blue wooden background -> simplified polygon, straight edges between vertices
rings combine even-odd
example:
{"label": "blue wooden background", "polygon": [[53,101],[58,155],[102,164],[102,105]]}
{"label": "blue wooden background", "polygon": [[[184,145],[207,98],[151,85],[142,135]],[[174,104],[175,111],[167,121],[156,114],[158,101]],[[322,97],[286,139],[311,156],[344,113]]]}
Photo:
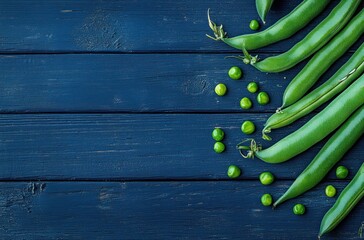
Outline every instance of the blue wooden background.
{"label": "blue wooden background", "polygon": [[[281,195],[321,148],[327,139],[285,164],[270,165],[255,159],[242,159],[234,146],[246,137],[239,129],[244,119],[256,122],[257,130],[253,136],[266,147],[305,123],[315,112],[288,127],[274,131],[272,143],[260,140],[260,131],[265,121],[280,104],[282,94],[289,81],[304,66],[305,62],[288,71],[277,74],[262,73],[234,59],[223,59],[228,55],[238,55],[237,51],[205,37],[205,33],[211,33],[207,25],[206,12],[210,7],[213,20],[223,23],[230,36],[251,32],[248,26],[251,19],[257,19],[254,0],[206,1],[137,0],[133,1],[73,0],[42,1],[28,0],[1,0],[0,5],[0,239],[316,239],[322,217],[336,199],[325,197],[324,189],[327,184],[333,184],[341,192],[363,161],[364,143],[362,138],[340,162],[350,169],[349,179],[337,181],[332,171],[323,182],[308,193],[273,210],[260,204],[260,195],[270,192],[275,199]],[[361,202],[341,225],[323,239],[358,239],[358,229],[364,222],[364,202]],[[321,21],[339,1],[333,0],[325,12],[292,38],[256,51],[262,58],[287,50]],[[257,81],[262,89],[270,94],[272,103],[263,107],[255,103],[252,110],[239,109],[239,101],[243,96],[255,97],[245,89],[249,81]],[[281,0],[276,2],[268,16],[266,28],[292,10],[301,0]],[[218,155],[212,149],[211,130],[218,126],[225,130],[227,151]],[[320,79],[319,84],[333,74],[350,56],[363,41],[363,37]],[[257,176],[263,171],[272,171],[278,180],[270,186],[261,186]],[[237,164],[244,171],[238,180],[231,181],[225,176],[229,164]],[[237,64],[245,71],[241,81],[233,81],[227,77],[227,70]],[[212,89],[219,82],[227,83],[229,91],[225,97],[217,97]],[[307,205],[307,213],[303,216],[293,216],[291,208],[297,202]]]}

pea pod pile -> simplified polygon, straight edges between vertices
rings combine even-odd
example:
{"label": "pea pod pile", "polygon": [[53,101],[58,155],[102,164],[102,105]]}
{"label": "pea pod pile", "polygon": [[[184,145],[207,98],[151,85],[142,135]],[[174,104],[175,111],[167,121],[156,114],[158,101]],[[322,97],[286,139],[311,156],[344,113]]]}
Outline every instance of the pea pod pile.
{"label": "pea pod pile", "polygon": [[303,39],[286,52],[279,55],[267,58],[261,61],[256,57],[252,57],[248,54],[245,53],[245,59],[249,60],[250,64],[260,71],[265,72],[282,72],[292,67],[309,57],[323,46],[338,32],[344,27],[356,10],[361,1],[355,0],[345,0],[340,2],[322,22],[318,25]]}
{"label": "pea pod pile", "polygon": [[275,207],[287,200],[298,196],[302,194],[315,186],[325,177],[332,167],[336,164],[364,133],[364,106],[362,106],[342,125],[328,141],[307,167],[297,178],[287,191],[272,205]]}
{"label": "pea pod pile", "polygon": [[252,57],[245,51],[244,63],[249,63],[262,72],[281,72],[289,69],[310,56],[326,44],[337,32],[341,30],[350,19],[355,12],[361,1],[357,0],[342,0],[321,23],[314,28],[306,37],[287,51],[279,55],[267,58],[261,61],[259,61],[258,57]]}
{"label": "pea pod pile", "polygon": [[273,129],[281,128],[290,124],[302,117],[308,114],[323,104],[342,91],[353,82],[364,72],[364,43],[359,48],[347,62],[329,79],[320,86],[302,98],[294,104],[284,109],[280,109],[267,120],[263,130],[262,129],[263,138],[267,140],[271,140],[267,134]]}
{"label": "pea pod pile", "polygon": [[[358,108],[364,104],[364,75],[363,75],[337,97],[325,108],[299,129],[279,141],[272,146],[263,150],[255,144],[255,141],[253,140],[247,155],[241,154],[247,158],[252,158],[255,156],[267,163],[281,163],[286,161],[308,149],[328,135],[338,127]],[[238,146],[238,150],[245,150],[247,146]]]}
{"label": "pea pod pile", "polygon": [[[244,56],[236,57],[260,71],[269,73],[286,71],[307,58],[312,57],[305,66],[293,79],[285,90],[281,107],[266,121],[263,131],[263,139],[270,140],[269,134],[271,130],[284,127],[309,114],[313,115],[304,125],[264,150],[254,139],[246,139],[236,146],[243,158],[251,158],[256,157],[267,163],[276,164],[285,162],[307,150],[330,134],[332,135],[306,168],[297,178],[288,189],[272,206],[275,207],[310,190],[322,181],[329,172],[345,155],[364,133],[364,42],[359,42],[358,47],[347,62],[342,65],[335,73],[315,89],[311,89],[324,73],[354,45],[362,36],[364,32],[364,9],[362,9],[362,0],[341,0],[322,21],[301,40],[284,53],[261,60],[256,56],[251,56],[248,51],[264,47],[291,37],[322,12],[329,3],[329,0],[316,1],[312,0],[304,0],[292,11],[265,30],[252,34],[247,34],[229,38],[223,28],[212,21],[208,12],[208,23],[214,34],[213,40],[220,40],[226,44],[243,52]],[[332,208],[327,212],[322,221],[319,233],[319,237],[335,228],[364,196],[364,163],[356,175],[340,195]],[[273,0],[256,0],[256,9],[264,24],[267,13],[273,4]],[[336,193],[336,188],[329,184],[326,188],[326,195],[333,198]],[[348,170],[342,166],[338,176],[341,180],[347,176]],[[304,210],[298,213],[297,206],[305,207],[301,204],[296,204],[293,210],[296,214],[304,214]],[[263,206],[270,206],[272,199],[264,202]],[[315,113],[319,107],[328,102],[326,107]],[[245,142],[250,142],[250,146],[245,146]]]}
{"label": "pea pod pile", "polygon": [[355,206],[364,196],[364,163],[363,163],[355,176],[349,184],[344,189],[335,203],[328,211],[323,218],[321,224],[319,233],[319,237],[328,232],[333,230],[350,212]]}
{"label": "pea pod pile", "polygon": [[263,31],[258,33],[242,35],[228,39],[227,34],[224,30],[222,25],[218,26],[211,20],[208,13],[208,19],[209,25],[215,36],[213,37],[206,35],[216,41],[220,40],[232,47],[241,50],[244,48],[247,50],[252,50],[264,47],[283,40],[289,38],[307,25],[312,20],[320,14],[330,2],[332,0],[305,0],[287,15],[278,21],[274,25]]}
{"label": "pea pod pile", "polygon": [[[332,39],[328,44],[315,54],[305,66],[289,84],[285,90],[283,97],[281,109],[293,104],[303,97],[317,81],[330,67],[338,59],[360,38],[364,31],[364,9],[351,20],[347,26]],[[357,54],[363,56],[364,56],[364,52]],[[364,46],[359,47],[364,51]]]}

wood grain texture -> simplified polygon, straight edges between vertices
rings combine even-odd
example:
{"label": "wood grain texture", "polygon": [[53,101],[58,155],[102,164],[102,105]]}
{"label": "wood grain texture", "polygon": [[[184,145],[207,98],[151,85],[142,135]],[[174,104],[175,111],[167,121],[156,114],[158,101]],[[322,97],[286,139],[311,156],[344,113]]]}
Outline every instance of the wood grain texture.
{"label": "wood grain texture", "polygon": [[[324,214],[334,202],[335,198],[329,198],[324,195],[325,184],[332,184],[341,192],[347,182],[329,182],[320,185],[303,197],[287,202],[275,210],[261,205],[260,196],[269,191],[275,199],[286,190],[291,182],[285,181],[279,181],[270,186],[263,186],[256,181],[246,182],[233,181],[219,182],[190,182],[141,182],[137,183],[113,182],[106,183],[76,182],[0,183],[0,209],[2,217],[0,219],[0,234],[3,239],[50,239],[204,239],[293,239],[316,239],[320,222]],[[364,215],[364,202],[361,202],[344,221],[331,233],[323,239],[359,239],[358,230],[362,223]],[[297,216],[292,213],[292,207],[297,201],[307,206],[307,213],[302,216]]]}
{"label": "wood grain texture", "polygon": [[[224,59],[225,54],[99,54],[76,55],[72,54],[58,55],[0,55],[0,112],[97,112],[244,112],[239,106],[240,98],[247,96],[253,100],[254,107],[246,112],[274,112],[281,104],[284,89],[304,65],[304,63],[289,71],[278,74],[270,74],[262,73],[236,59]],[[251,94],[245,88],[251,80],[259,83],[260,91],[265,91],[269,93],[271,100],[270,104],[263,106],[259,105],[255,99],[258,94]],[[349,59],[350,54],[346,54],[324,75],[316,86],[326,80]],[[235,64],[243,69],[244,74],[241,80],[235,81],[229,78],[227,74],[228,69]],[[217,96],[214,91],[215,85],[221,82],[228,86],[228,94],[223,97]],[[263,58],[268,55],[260,54]]]}
{"label": "wood grain texture", "polygon": [[[264,147],[268,146],[293,131],[306,122],[307,118],[281,130],[274,131],[271,135],[273,139],[272,143],[262,140],[260,132],[268,115],[264,114],[106,114],[19,114],[13,115],[0,115],[0,179],[31,179],[63,180],[98,179],[113,180],[117,179],[134,180],[161,179],[165,180],[186,179],[226,179],[227,167],[231,164],[235,164],[241,167],[243,171],[242,179],[256,179],[262,171],[271,171],[280,179],[293,179],[303,170],[318,152],[324,141],[316,145],[306,152],[283,164],[273,165],[265,163],[257,159],[243,159],[235,148],[236,144],[244,139],[252,137],[262,143]],[[361,165],[364,153],[362,138],[343,159],[341,163],[350,168],[351,173]],[[225,143],[227,147],[226,153],[216,154],[213,150],[214,141],[210,135],[214,127],[222,127],[226,133]],[[244,135],[240,129],[241,123],[246,120],[251,120],[258,126],[255,134],[250,136]],[[329,178],[335,178],[332,172]]]}
{"label": "wood grain texture", "polygon": [[[212,19],[218,23],[223,23],[230,37],[252,32],[249,28],[249,22],[253,19],[258,19],[254,0],[232,0],[227,3],[216,0],[195,1],[191,0],[180,1],[164,0],[153,1],[145,0],[131,1],[125,0],[121,1],[85,0],[75,1],[69,0],[55,1],[14,0],[12,1],[0,1],[0,52],[98,52],[102,51],[115,52],[167,52],[236,51],[221,43],[217,43],[204,36],[210,32],[207,21],[207,9],[211,8]],[[288,40],[265,48],[263,51],[275,52],[285,50],[297,42],[321,21],[339,1],[333,0],[324,12],[301,31]],[[268,27],[282,17],[289,13],[302,0],[281,0],[273,5],[267,19],[267,25],[262,28]]]}
{"label": "wood grain texture", "polygon": [[[248,28],[249,21],[258,17],[253,0],[234,0],[228,1],[206,0],[197,1],[147,0],[53,0],[14,0],[0,2],[0,239],[32,240],[53,239],[288,239],[316,239],[321,219],[335,200],[324,195],[324,187],[331,183],[341,192],[364,160],[364,139],[360,140],[340,162],[350,169],[348,180],[337,181],[333,171],[314,189],[296,200],[289,201],[274,211],[260,204],[261,195],[268,192],[276,199],[284,192],[320,149],[325,141],[320,142],[308,151],[283,164],[270,165],[256,159],[243,159],[235,148],[236,144],[247,137],[239,130],[243,120],[252,120],[258,129],[251,137],[261,140],[260,132],[267,117],[280,105],[283,92],[288,83],[304,65],[303,63],[282,74],[269,74],[261,73],[235,59],[223,59],[228,55],[235,55],[239,52],[204,36],[210,32],[207,23],[206,12],[210,7],[213,20],[224,25],[230,36],[253,32]],[[339,227],[326,237],[330,239],[358,239],[357,231],[364,221],[364,204],[363,200]],[[333,0],[327,9],[304,29],[290,39],[256,51],[262,58],[287,50],[322,20],[340,0]],[[253,109],[244,111],[239,108],[239,100],[245,96],[256,98],[245,89],[250,80],[259,82],[260,88],[270,94],[272,103],[263,107],[255,103]],[[268,16],[266,28],[293,9],[302,0],[279,0],[274,4]],[[227,135],[224,141],[228,149],[222,154],[214,154],[211,133],[214,127],[222,127]],[[314,113],[292,125],[274,132],[272,143],[260,141],[266,147],[290,133],[306,122]],[[320,80],[319,85],[339,68],[364,39],[363,37]],[[270,186],[263,186],[256,180],[262,171],[271,171],[278,179]],[[242,175],[237,181],[227,180],[226,173],[229,164],[237,164],[242,170]],[[227,70],[234,65],[242,67],[244,74],[242,81],[233,81],[227,77]],[[213,91],[216,83],[225,82],[229,88],[227,96],[217,97]],[[307,205],[307,214],[301,217],[292,214],[292,207],[296,202]]]}

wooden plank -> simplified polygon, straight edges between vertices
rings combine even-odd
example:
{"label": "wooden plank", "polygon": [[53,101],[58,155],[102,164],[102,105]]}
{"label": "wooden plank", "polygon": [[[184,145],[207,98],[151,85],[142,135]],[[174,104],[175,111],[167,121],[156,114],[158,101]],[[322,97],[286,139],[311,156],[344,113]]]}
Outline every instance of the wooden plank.
{"label": "wooden plank", "polygon": [[[293,179],[304,169],[319,150],[324,142],[316,145],[310,150],[283,164],[271,165],[256,159],[243,159],[235,148],[236,144],[248,137],[254,138],[260,142],[266,147],[293,131],[309,119],[307,118],[280,130],[275,131],[270,135],[274,138],[272,142],[262,141],[260,132],[268,115],[264,114],[14,114],[2,114],[0,118],[0,179],[5,180],[38,179],[49,180],[88,179],[109,180],[121,179],[125,180],[172,179],[227,179],[226,174],[227,169],[230,164],[235,164],[241,167],[243,171],[241,179],[256,179],[262,171],[272,171],[279,179]],[[362,161],[364,139],[361,139],[343,159],[341,163],[349,167],[352,174],[354,169],[359,167]],[[227,147],[226,153],[216,154],[213,150],[214,141],[210,135],[214,127],[222,127],[226,133],[225,143]],[[241,123],[246,120],[251,120],[256,124],[257,130],[254,135],[248,136],[243,134],[240,129]],[[336,178],[332,171],[329,178]]]}
{"label": "wooden plank", "polygon": [[[239,102],[242,97],[249,96],[253,101],[254,107],[246,112],[272,112],[280,106],[283,93],[289,82],[304,65],[303,63],[291,70],[278,74],[270,74],[262,73],[236,59],[224,59],[225,54],[125,54],[121,55],[111,54],[89,54],[85,55],[63,54],[61,55],[0,55],[0,112],[244,112],[240,107]],[[271,104],[261,107],[255,100],[257,94],[251,94],[245,89],[250,80],[258,82],[261,90],[269,93],[271,97]],[[228,69],[236,64],[243,69],[244,75],[242,79],[238,81],[231,80],[227,74]],[[348,60],[351,54],[345,54],[322,78],[319,84],[323,82]],[[221,82],[228,86],[228,95],[219,98],[214,92],[215,85]],[[263,58],[268,55],[260,54]]]}
{"label": "wooden plank", "polygon": [[[330,207],[336,199],[325,197],[324,190],[326,184],[334,184],[340,193],[347,183],[343,181],[337,182],[328,182],[320,185],[312,191],[297,199],[287,202],[275,210],[261,205],[260,196],[267,192],[271,192],[275,199],[284,192],[291,182],[285,181],[277,182],[267,188],[256,181],[245,182],[230,181],[226,182],[53,182],[31,183],[16,182],[10,183],[4,182],[0,183],[0,235],[5,239],[193,239],[316,239],[320,222],[324,214]],[[358,239],[358,230],[363,221],[364,211],[364,202],[362,201],[333,232],[327,235],[326,239]],[[308,211],[302,216],[297,216],[292,213],[292,206],[298,202],[306,205]]]}
{"label": "wooden plank", "polygon": [[[148,52],[162,51],[166,52],[187,51],[236,51],[221,43],[217,43],[205,37],[205,33],[211,33],[207,21],[207,9],[211,8],[213,19],[218,23],[223,23],[230,36],[253,32],[249,29],[249,22],[253,19],[258,19],[254,0],[232,0],[227,4],[217,0],[208,0],[198,1],[188,0],[182,1],[162,0],[152,1],[146,0],[130,1],[126,0],[120,1],[93,1],[83,0],[77,1],[67,0],[59,1],[13,0],[13,1],[0,1],[0,52],[95,52],[99,51],[118,52]],[[297,42],[320,22],[339,1],[334,0],[322,14],[298,34],[288,40],[266,48],[262,51],[282,51]],[[302,1],[300,0],[283,0],[275,3],[267,18],[268,24],[261,29],[268,27],[280,18],[288,13]]]}

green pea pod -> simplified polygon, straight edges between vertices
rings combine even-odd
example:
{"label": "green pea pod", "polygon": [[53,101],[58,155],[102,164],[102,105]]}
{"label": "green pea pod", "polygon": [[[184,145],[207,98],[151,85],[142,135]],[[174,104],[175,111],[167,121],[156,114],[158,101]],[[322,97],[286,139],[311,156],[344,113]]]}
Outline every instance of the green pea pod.
{"label": "green pea pod", "polygon": [[217,41],[221,40],[228,45],[234,48],[242,50],[244,46],[246,50],[252,50],[264,47],[279,41],[286,39],[290,37],[303,28],[313,19],[321,13],[330,2],[331,0],[306,0],[301,3],[293,10],[289,14],[282,18],[273,25],[265,30],[257,33],[241,35],[228,39],[227,34],[224,30],[222,25],[219,26],[210,19],[209,10],[208,13],[208,18],[209,26],[212,30],[214,34],[214,37],[207,35],[210,38]]}
{"label": "green pea pod", "polygon": [[[262,150],[260,146],[257,146],[254,140],[251,141],[250,150],[246,156],[240,151],[241,155],[246,158],[252,158],[255,156],[265,162],[270,163],[279,163],[284,162],[303,152],[324,138],[338,127],[357,109],[364,104],[364,75],[363,75],[353,83],[343,92],[338,96],[327,106],[313,117],[305,124],[297,130],[279,141],[270,147]],[[241,146],[238,146],[239,151]]]}
{"label": "green pea pod", "polygon": [[345,122],[326,143],[316,156],[301,174],[297,178],[289,188],[272,206],[275,207],[288,200],[296,197],[304,193],[317,185],[346,153],[364,133],[364,104],[347,120]]}
{"label": "green pea pod", "polygon": [[283,102],[281,108],[284,108],[298,101],[317,81],[330,67],[334,62],[338,59],[360,38],[364,31],[364,9],[354,17],[343,30],[338,33],[330,42],[316,53],[292,81],[288,85],[283,95]]}
{"label": "green pea pod", "polygon": [[320,49],[322,47],[342,29],[350,19],[360,4],[362,0],[342,0],[330,13],[323,21],[319,24],[303,39],[287,51],[279,55],[267,58],[261,61],[260,62],[257,56],[253,57],[243,50],[245,55],[244,63],[249,63],[257,69],[263,72],[281,72],[291,68],[300,62],[304,60]]}
{"label": "green pea pod", "polygon": [[263,139],[268,140],[272,139],[267,134],[271,132],[271,130],[286,126],[292,123],[311,112],[323,104],[342,91],[360,76],[364,71],[364,42],[346,63],[329,79],[320,86],[302,98],[300,100],[284,109],[280,109],[270,117],[266,122],[262,131]]}
{"label": "green pea pod", "polygon": [[265,20],[266,16],[270,9],[272,5],[274,0],[256,0],[256,8],[259,16],[264,24],[265,24]]}
{"label": "green pea pod", "polygon": [[323,218],[321,224],[319,234],[319,238],[324,234],[333,230],[350,212],[355,206],[364,196],[364,162],[354,177],[341,193],[335,203],[328,211]]}

